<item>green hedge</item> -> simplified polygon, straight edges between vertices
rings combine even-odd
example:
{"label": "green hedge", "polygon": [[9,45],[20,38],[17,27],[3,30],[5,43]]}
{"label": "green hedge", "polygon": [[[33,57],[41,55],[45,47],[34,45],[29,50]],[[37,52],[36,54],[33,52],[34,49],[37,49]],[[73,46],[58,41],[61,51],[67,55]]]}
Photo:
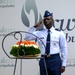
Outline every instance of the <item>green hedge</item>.
{"label": "green hedge", "polygon": [[13,46],[11,49],[10,54],[14,56],[18,56],[18,52],[20,56],[21,54],[21,56],[24,55],[25,52],[25,55],[31,55],[40,54],[40,49],[39,48],[35,48],[32,46],[28,47],[22,46],[18,46],[20,47]]}

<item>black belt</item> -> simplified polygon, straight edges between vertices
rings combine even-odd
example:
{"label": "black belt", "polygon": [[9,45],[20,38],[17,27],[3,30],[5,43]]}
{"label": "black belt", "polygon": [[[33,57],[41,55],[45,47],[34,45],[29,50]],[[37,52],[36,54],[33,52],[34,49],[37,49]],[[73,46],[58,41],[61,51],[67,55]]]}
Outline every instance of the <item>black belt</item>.
{"label": "black belt", "polygon": [[43,57],[47,58],[59,55],[59,53],[55,54],[51,54],[47,55],[41,55],[41,57]]}

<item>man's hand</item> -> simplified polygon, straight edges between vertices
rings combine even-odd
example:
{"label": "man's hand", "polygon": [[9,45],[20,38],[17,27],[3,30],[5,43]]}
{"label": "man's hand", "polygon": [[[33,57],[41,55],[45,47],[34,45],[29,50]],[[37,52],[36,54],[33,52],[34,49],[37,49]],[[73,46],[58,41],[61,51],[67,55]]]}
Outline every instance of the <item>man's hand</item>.
{"label": "man's hand", "polygon": [[40,26],[43,21],[43,20],[39,22],[34,26],[36,28]]}
{"label": "man's hand", "polygon": [[61,72],[62,74],[65,70],[65,66],[62,66],[61,68]]}

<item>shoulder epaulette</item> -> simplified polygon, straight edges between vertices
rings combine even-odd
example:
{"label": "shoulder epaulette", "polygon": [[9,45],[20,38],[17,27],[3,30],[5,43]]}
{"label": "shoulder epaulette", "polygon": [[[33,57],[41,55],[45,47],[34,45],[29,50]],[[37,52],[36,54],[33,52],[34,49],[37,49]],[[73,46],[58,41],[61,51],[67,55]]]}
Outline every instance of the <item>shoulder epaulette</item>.
{"label": "shoulder epaulette", "polygon": [[36,31],[42,31],[44,29],[36,29]]}
{"label": "shoulder epaulette", "polygon": [[60,29],[56,28],[54,29],[57,31],[62,31]]}

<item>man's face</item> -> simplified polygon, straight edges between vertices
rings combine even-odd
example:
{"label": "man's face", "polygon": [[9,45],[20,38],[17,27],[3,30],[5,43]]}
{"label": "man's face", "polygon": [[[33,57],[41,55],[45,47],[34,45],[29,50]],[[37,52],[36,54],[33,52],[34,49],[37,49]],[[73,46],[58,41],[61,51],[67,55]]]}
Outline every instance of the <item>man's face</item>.
{"label": "man's face", "polygon": [[45,17],[44,20],[44,24],[47,29],[50,29],[52,27],[53,23],[53,16],[48,16],[50,17]]}

